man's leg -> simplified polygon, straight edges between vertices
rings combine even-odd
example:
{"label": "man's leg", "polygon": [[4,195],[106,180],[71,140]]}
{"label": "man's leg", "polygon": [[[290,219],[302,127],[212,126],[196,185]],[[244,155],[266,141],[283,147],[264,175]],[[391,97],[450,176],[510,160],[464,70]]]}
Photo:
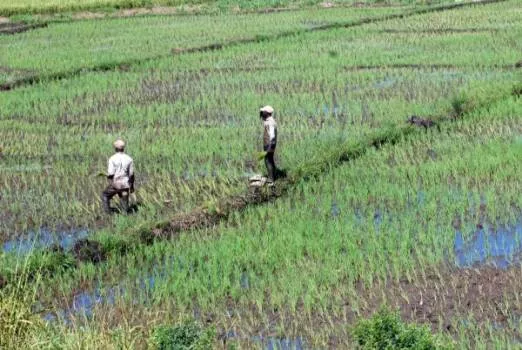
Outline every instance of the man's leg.
{"label": "man's leg", "polygon": [[110,205],[110,201],[114,195],[115,195],[119,192],[111,185],[108,185],[106,189],[102,192],[102,198],[103,208],[106,213],[111,213]]}
{"label": "man's leg", "polygon": [[269,178],[273,181],[277,180],[276,179],[275,177],[276,169],[274,158],[274,152],[267,152],[265,156],[265,164],[267,169],[268,175]]}
{"label": "man's leg", "polygon": [[129,190],[122,190],[124,191],[120,191],[118,194],[120,198],[120,202],[122,207],[123,212],[128,213],[129,211]]}

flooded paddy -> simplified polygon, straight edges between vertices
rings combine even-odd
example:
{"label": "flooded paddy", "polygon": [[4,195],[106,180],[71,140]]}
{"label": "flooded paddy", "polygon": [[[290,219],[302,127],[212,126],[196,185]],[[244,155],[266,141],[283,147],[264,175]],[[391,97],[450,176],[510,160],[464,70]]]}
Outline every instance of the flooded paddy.
{"label": "flooded paddy", "polygon": [[59,248],[65,250],[71,250],[77,242],[88,237],[90,233],[88,229],[78,228],[60,231],[55,231],[43,228],[37,231],[31,231],[24,235],[5,242],[1,245],[4,253],[11,253],[19,255],[25,255],[36,249]]}
{"label": "flooded paddy", "polygon": [[475,267],[483,265],[491,265],[498,268],[505,269],[516,263],[520,263],[522,248],[522,219],[513,224],[485,225],[477,230],[466,240],[461,231],[456,231],[454,249],[457,266],[463,268]]}

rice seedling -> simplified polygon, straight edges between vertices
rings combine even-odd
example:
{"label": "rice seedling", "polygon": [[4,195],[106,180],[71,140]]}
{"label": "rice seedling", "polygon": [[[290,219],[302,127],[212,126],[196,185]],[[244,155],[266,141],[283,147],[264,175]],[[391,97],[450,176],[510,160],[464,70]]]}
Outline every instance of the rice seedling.
{"label": "rice seedling", "polygon": [[[109,12],[114,9],[151,8],[156,8],[158,13],[168,12],[168,7],[175,7],[176,12],[187,13],[192,13],[202,11],[220,12],[223,11],[240,11],[265,10],[265,12],[277,12],[278,8],[285,10],[294,9],[316,5],[323,7],[344,6],[351,6],[358,7],[365,6],[376,7],[374,2],[368,1],[356,2],[352,0],[342,0],[335,3],[325,3],[318,0],[308,1],[283,0],[273,1],[260,0],[252,1],[239,1],[221,0],[213,2],[205,0],[192,1],[182,0],[88,0],[81,3],[70,0],[61,1],[53,0],[40,0],[36,1],[24,0],[15,3],[4,0],[0,4],[0,15],[4,16],[23,15],[34,13],[55,13],[77,11],[89,11],[89,10]],[[386,3],[387,6],[394,5],[401,5],[415,3],[421,4],[442,3],[445,1],[415,1],[393,0]]]}

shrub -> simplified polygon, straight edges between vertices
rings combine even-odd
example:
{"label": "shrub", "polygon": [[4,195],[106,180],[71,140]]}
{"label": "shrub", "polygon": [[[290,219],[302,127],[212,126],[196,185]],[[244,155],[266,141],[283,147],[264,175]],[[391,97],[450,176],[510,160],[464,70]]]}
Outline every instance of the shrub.
{"label": "shrub", "polygon": [[381,350],[388,349],[410,349],[423,350],[447,348],[430,331],[426,326],[421,326],[413,324],[405,324],[400,318],[399,314],[386,308],[382,308],[368,320],[362,320],[357,323],[353,331],[354,338],[361,349],[377,349]]}
{"label": "shrub", "polygon": [[215,332],[214,328],[205,329],[194,321],[187,321],[179,325],[174,326],[168,325],[164,325],[160,326],[154,330],[150,340],[151,348],[157,350],[196,350],[211,349],[215,336]]}

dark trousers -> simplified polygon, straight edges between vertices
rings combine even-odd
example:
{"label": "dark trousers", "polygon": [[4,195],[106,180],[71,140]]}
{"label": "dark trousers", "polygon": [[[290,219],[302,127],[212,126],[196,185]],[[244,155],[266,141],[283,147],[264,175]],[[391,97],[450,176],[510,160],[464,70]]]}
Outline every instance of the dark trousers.
{"label": "dark trousers", "polygon": [[128,212],[129,208],[129,197],[130,189],[117,189],[110,183],[102,193],[102,197],[103,207],[106,213],[111,213],[110,205],[110,201],[115,195],[119,195],[121,205],[124,212]]}
{"label": "dark trousers", "polygon": [[277,180],[276,179],[276,167],[274,157],[274,152],[267,152],[265,156],[265,164],[267,169],[268,175],[268,177],[273,181]]}

